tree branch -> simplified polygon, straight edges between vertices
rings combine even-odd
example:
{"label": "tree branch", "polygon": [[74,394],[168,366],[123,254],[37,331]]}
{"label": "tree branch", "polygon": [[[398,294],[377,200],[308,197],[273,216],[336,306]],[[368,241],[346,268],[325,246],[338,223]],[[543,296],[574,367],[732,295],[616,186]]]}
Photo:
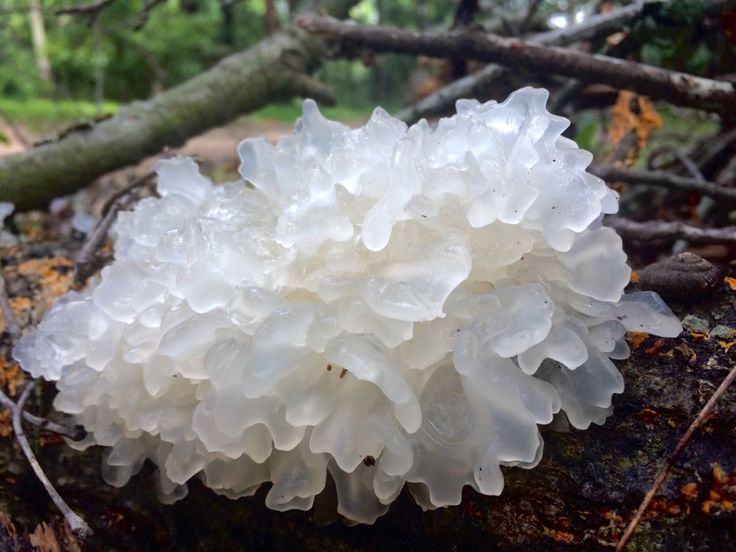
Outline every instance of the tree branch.
{"label": "tree branch", "polygon": [[679,221],[673,222],[661,221],[639,222],[621,217],[606,217],[606,225],[616,230],[622,237],[643,240],[657,240],[674,241],[678,239],[685,239],[690,242],[706,244],[713,243],[722,243],[736,246],[736,227],[712,228],[705,228],[693,226]]}
{"label": "tree branch", "polygon": [[[52,198],[75,192],[104,174],[133,164],[168,147],[177,147],[191,137],[269,104],[305,94],[314,95],[325,104],[331,97],[326,88],[305,77],[320,65],[325,55],[324,43],[297,29],[291,28],[275,34],[246,51],[229,56],[198,76],[147,101],[133,103],[120,110],[117,114],[86,129],[72,132],[56,142],[42,145],[19,154],[0,159],[0,201],[14,202],[18,211],[43,206]],[[345,15],[354,0],[333,1],[329,4],[336,14]]]}
{"label": "tree branch", "polygon": [[592,173],[609,182],[622,182],[634,184],[644,184],[661,187],[677,191],[696,192],[729,202],[736,202],[736,188],[730,188],[695,178],[686,177],[672,174],[662,171],[651,171],[636,169],[631,169],[608,165],[597,165],[587,169]]}
{"label": "tree branch", "polygon": [[[478,96],[505,73],[507,69],[495,64],[490,64],[475,72],[451,83],[397,113],[398,118],[408,123],[412,123],[422,118],[438,115],[447,111],[458,99]],[[581,23],[541,33],[529,38],[530,43],[542,45],[555,45],[562,46],[589,39],[618,29],[641,14],[646,2],[639,1],[606,14],[596,15]]]}
{"label": "tree branch", "polygon": [[351,55],[362,49],[380,52],[395,52],[444,58],[460,57],[512,66],[518,68],[561,75],[584,81],[602,83],[618,88],[624,88],[678,105],[727,114],[736,110],[736,91],[731,83],[713,80],[601,55],[588,54],[558,47],[536,45],[519,40],[475,31],[455,31],[428,33],[418,33],[387,27],[375,27],[345,23],[329,17],[301,16],[297,23],[307,31],[329,39],[341,48],[342,54]]}
{"label": "tree branch", "polygon": [[152,11],[155,7],[162,3],[165,0],[145,0],[143,7],[140,13],[137,21],[133,28],[134,31],[139,31],[145,26],[149,19]]}
{"label": "tree branch", "polygon": [[54,15],[62,15],[66,14],[71,15],[97,15],[102,10],[115,1],[116,0],[98,0],[93,2],[60,7],[54,10]]}
{"label": "tree branch", "polygon": [[[25,421],[45,431],[65,436],[73,440],[81,440],[86,436],[87,432],[81,425],[69,426],[60,424],[47,419],[35,415],[27,411],[23,410],[22,414]],[[15,411],[17,405],[4,391],[0,390],[0,405],[8,409],[11,413]]]}
{"label": "tree branch", "polygon": [[155,173],[149,172],[131,183],[108,199],[102,212],[102,217],[88,236],[75,261],[75,283],[82,285],[99,267],[98,256],[99,250],[107,235],[110,228],[116,219],[119,211],[129,208],[137,198],[133,195],[136,190],[150,184],[154,181]]}

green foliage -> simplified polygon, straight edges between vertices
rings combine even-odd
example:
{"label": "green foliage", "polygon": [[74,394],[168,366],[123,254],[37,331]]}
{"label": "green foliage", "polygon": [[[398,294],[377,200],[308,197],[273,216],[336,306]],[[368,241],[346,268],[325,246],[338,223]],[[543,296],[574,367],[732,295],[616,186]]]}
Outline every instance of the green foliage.
{"label": "green foliage", "polygon": [[6,0],[0,7],[0,96],[20,98],[43,95],[69,99],[93,99],[97,78],[103,78],[104,98],[121,101],[148,97],[157,90],[172,86],[197,74],[231,51],[249,46],[262,38],[260,20],[254,17],[257,2],[238,2],[233,5],[234,44],[223,43],[223,19],[219,0],[168,0],[151,11],[149,20],[139,29],[144,0],[115,1],[93,18],[83,15],[55,15],[54,9],[75,3],[68,0],[46,0],[42,2],[48,54],[54,77],[54,85],[50,89],[39,76],[35,67],[28,11],[28,0]]}
{"label": "green foliage", "polygon": [[[166,0],[150,11],[150,16],[141,29],[144,0],[115,0],[97,15],[56,15],[55,9],[92,0],[40,0],[47,37],[47,50],[54,82],[45,82],[37,70],[30,30],[29,0],[0,0],[0,96],[13,116],[21,120],[61,120],[89,117],[101,111],[92,104],[96,98],[115,104],[146,98],[195,76],[229,54],[255,44],[264,37],[265,0],[242,0],[225,5],[221,0]],[[731,71],[736,60],[722,29],[714,27],[702,13],[707,0],[674,0],[663,3],[652,3],[634,25],[615,56],[640,58],[645,63],[709,76]],[[392,111],[411,100],[408,93],[414,84],[441,85],[450,75],[441,64],[419,62],[410,56],[386,54],[363,60],[338,60],[327,62],[316,75],[335,89],[339,105],[354,113],[363,113],[378,104]],[[458,0],[361,0],[351,11],[351,17],[363,23],[391,25],[407,29],[450,28]],[[499,0],[495,2],[481,2],[483,12],[477,20],[485,22],[525,12],[530,0]],[[544,18],[558,13],[572,19],[590,3],[583,0],[544,0],[537,11]],[[279,18],[284,25],[288,20],[290,6],[300,9],[314,0],[273,0]],[[291,107],[280,106],[274,113],[286,113]],[[34,98],[54,100],[47,103]],[[102,112],[111,109],[106,103]]]}
{"label": "green foliage", "polygon": [[[228,54],[249,47],[263,38],[265,0],[241,0],[224,9],[220,0],[167,0],[152,10],[143,28],[139,29],[144,0],[115,0],[95,17],[76,14],[56,15],[55,9],[87,0],[41,0],[47,40],[47,51],[53,74],[53,83],[47,83],[40,76],[36,66],[30,27],[29,0],[3,0],[0,4],[0,98],[17,101],[43,97],[59,102],[59,106],[33,101],[11,105],[10,111],[19,106],[26,110],[20,118],[33,121],[48,115],[49,121],[66,117],[77,118],[98,112],[89,104],[101,90],[104,100],[121,103],[148,97],[198,74]],[[360,60],[328,62],[318,76],[334,87],[340,104],[354,111],[378,104],[393,109],[403,104],[407,78],[417,61],[406,56],[386,55],[377,57],[368,66]],[[453,22],[454,0],[362,0],[351,12],[356,19],[367,22],[379,22],[406,28],[447,27]],[[276,10],[283,24],[288,20],[289,0],[275,0]],[[308,0],[301,0],[295,7],[305,6]]]}
{"label": "green foliage", "polygon": [[706,3],[702,0],[674,0],[661,4],[654,4],[634,26],[630,39],[632,43],[639,45],[639,59],[645,63],[657,66],[700,75],[711,75],[731,71],[735,61],[732,48],[729,44],[724,31],[710,22],[703,16]]}

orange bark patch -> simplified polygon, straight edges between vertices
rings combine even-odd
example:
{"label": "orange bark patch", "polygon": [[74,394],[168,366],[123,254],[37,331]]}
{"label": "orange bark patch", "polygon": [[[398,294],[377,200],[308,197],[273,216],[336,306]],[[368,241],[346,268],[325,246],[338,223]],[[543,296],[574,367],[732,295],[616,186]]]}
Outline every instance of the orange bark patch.
{"label": "orange bark patch", "polygon": [[653,345],[645,350],[645,353],[649,355],[653,355],[658,354],[665,341],[663,338],[660,338],[655,341]]}
{"label": "orange bark patch", "polygon": [[647,424],[652,424],[655,422],[659,415],[656,411],[648,407],[643,409],[637,413],[637,417],[643,422]]}
{"label": "orange bark patch", "polygon": [[630,344],[633,349],[638,349],[644,341],[648,338],[650,334],[643,332],[627,332],[626,337]]}
{"label": "orange bark patch", "polygon": [[680,492],[683,498],[688,501],[692,501],[696,499],[698,494],[697,483],[693,482],[681,486]]}
{"label": "orange bark patch", "polygon": [[11,414],[9,409],[5,408],[0,412],[0,437],[4,438],[9,437],[12,433],[12,427]]}
{"label": "orange bark patch", "polygon": [[724,351],[728,352],[732,346],[736,344],[736,340],[730,341],[719,340],[719,344]]}
{"label": "orange bark patch", "polygon": [[646,145],[652,132],[662,126],[662,119],[655,109],[651,101],[647,98],[623,89],[618,96],[617,101],[612,110],[612,123],[609,133],[609,138],[614,144],[618,144],[623,138],[631,133],[636,133],[636,146],[627,152],[624,164],[629,165],[633,164],[639,153]]}
{"label": "orange bark patch", "polygon": [[53,258],[33,259],[21,263],[17,268],[20,274],[27,277],[35,277],[39,279],[39,284],[44,291],[44,295],[52,299],[64,294],[70,289],[73,279],[73,262],[63,257],[51,257]]}
{"label": "orange bark patch", "polygon": [[576,542],[574,535],[568,532],[552,529],[545,526],[543,529],[544,534],[557,541],[567,544],[572,544]]}
{"label": "orange bark patch", "polygon": [[17,363],[5,361],[4,359],[0,359],[0,388],[5,389],[10,396],[14,396],[16,394],[18,386],[22,384],[25,379],[24,374],[20,367]]}
{"label": "orange bark patch", "polygon": [[726,512],[732,512],[736,510],[736,471],[730,474],[724,471],[717,463],[712,466],[712,477],[711,488],[708,494],[708,499],[703,502],[701,506],[701,512],[708,514],[718,514]]}
{"label": "orange bark patch", "polygon": [[724,282],[728,285],[731,290],[735,290],[736,292],[736,278],[730,277],[729,278],[728,276],[724,278]]}

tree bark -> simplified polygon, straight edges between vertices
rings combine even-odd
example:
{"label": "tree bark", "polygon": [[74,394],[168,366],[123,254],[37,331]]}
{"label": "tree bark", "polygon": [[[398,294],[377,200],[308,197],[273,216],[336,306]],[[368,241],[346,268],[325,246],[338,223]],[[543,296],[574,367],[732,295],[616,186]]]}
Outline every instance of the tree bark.
{"label": "tree bark", "polygon": [[695,244],[703,244],[720,243],[736,246],[736,226],[717,228],[697,227],[678,221],[663,221],[659,220],[643,222],[639,222],[620,217],[611,216],[606,219],[606,224],[614,229],[624,238],[639,240],[645,242],[656,240],[671,242],[682,239]]}
{"label": "tree bark", "polygon": [[638,169],[625,168],[611,165],[594,165],[587,170],[610,183],[620,182],[649,185],[665,188],[672,191],[695,192],[710,196],[731,203],[736,202],[736,188],[724,186],[690,177],[681,176],[661,171],[650,171]]}
{"label": "tree bark", "polygon": [[278,16],[274,2],[274,0],[265,0],[264,27],[265,34],[268,35],[272,34],[279,29],[279,23]]}
{"label": "tree bark", "polygon": [[552,73],[584,81],[607,84],[620,89],[627,89],[657,99],[662,99],[674,104],[708,111],[728,114],[736,110],[736,91],[731,83],[713,80],[601,55],[588,54],[558,47],[543,46],[487,33],[462,31],[423,33],[412,32],[389,27],[375,27],[345,23],[329,17],[303,16],[298,20],[301,27],[320,36],[328,37],[347,55],[353,55],[361,49],[382,52],[392,52],[446,58],[460,57],[501,64],[534,71]]}

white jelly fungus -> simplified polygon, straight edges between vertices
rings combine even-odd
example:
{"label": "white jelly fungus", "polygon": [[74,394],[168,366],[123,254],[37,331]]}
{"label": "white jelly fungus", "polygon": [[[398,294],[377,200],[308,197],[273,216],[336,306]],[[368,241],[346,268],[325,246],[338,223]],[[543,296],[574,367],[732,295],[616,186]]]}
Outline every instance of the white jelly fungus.
{"label": "white jelly fungus", "polygon": [[499,494],[504,484],[499,465],[533,467],[543,454],[539,428],[561,409],[576,429],[604,422],[624,381],[611,360],[627,358],[626,330],[672,337],[681,331],[680,323],[654,292],[622,293],[631,276],[618,234],[601,224],[603,214],[617,211],[617,195],[585,170],[592,156],[561,135],[569,121],[547,113],[545,90],[524,88],[502,102],[458,101],[456,114],[431,127],[425,120],[409,128],[378,108],[365,126],[355,129],[325,119],[309,100],[293,134],[273,145],[262,139],[247,139],[239,146],[243,182],[214,187],[189,158],[158,162],[159,198],[144,199],[130,212],[121,213],[114,229],[115,259],[85,291],[60,298],[36,330],[22,338],[14,354],[28,372],[57,382],[56,408],[71,415],[90,432],[81,446],[96,444],[108,447],[102,472],[111,485],[124,485],[148,458],[158,466],[161,497],[169,502],[185,496],[187,480],[197,475],[211,488],[230,497],[250,496],[261,484],[272,483],[265,502],[273,510],[308,509],[325,487],[328,472],[336,485],[339,513],[356,522],[373,523],[406,485],[423,508],[458,504],[465,484],[485,494]]}

